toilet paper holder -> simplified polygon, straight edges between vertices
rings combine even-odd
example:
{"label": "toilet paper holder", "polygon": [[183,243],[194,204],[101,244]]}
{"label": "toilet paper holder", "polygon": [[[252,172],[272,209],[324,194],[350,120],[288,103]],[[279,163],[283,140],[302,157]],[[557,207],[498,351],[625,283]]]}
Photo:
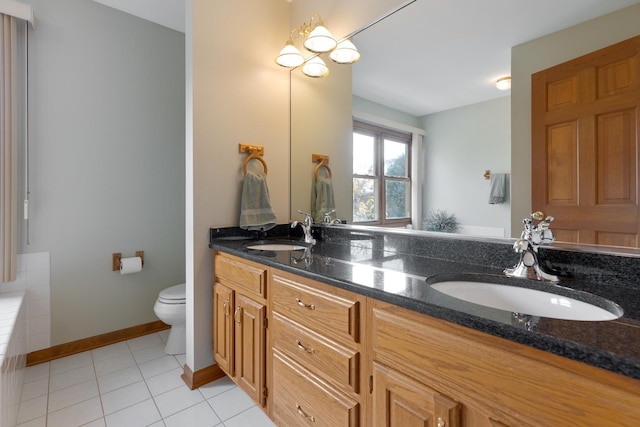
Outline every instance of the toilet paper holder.
{"label": "toilet paper holder", "polygon": [[[121,265],[122,254],[120,253],[113,253],[112,256],[112,271],[120,271]],[[135,256],[141,258],[142,266],[144,266],[144,251],[135,251]]]}

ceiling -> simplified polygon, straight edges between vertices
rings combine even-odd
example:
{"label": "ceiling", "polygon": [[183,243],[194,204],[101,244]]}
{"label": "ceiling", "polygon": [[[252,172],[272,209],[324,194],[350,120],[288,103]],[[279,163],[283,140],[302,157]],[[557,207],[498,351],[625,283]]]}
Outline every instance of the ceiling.
{"label": "ceiling", "polygon": [[[362,60],[354,65],[354,94],[414,115],[419,116],[508,95],[495,89],[495,80],[510,73],[510,61],[511,47],[639,2],[639,0],[418,0],[401,11],[355,37],[354,41],[362,54]],[[185,28],[184,0],[93,0],[182,32]]]}

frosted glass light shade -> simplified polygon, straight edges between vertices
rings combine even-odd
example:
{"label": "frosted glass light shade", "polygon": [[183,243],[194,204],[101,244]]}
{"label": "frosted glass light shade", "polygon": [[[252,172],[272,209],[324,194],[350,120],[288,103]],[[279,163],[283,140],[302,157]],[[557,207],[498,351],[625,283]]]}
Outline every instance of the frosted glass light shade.
{"label": "frosted glass light shade", "polygon": [[502,90],[509,90],[511,87],[511,77],[504,77],[502,78],[501,78],[496,81],[496,85],[497,89]]}
{"label": "frosted glass light shade", "polygon": [[302,69],[303,73],[308,76],[318,78],[327,76],[329,73],[329,69],[322,59],[316,56],[305,63]]}
{"label": "frosted glass light shade", "polygon": [[342,40],[337,46],[329,55],[332,60],[337,63],[342,64],[349,64],[357,62],[360,58],[360,54],[354,44],[349,40]]}
{"label": "frosted glass light shade", "polygon": [[315,53],[323,53],[328,52],[336,48],[337,43],[332,35],[327,28],[319,24],[308,36],[304,43],[304,47],[308,50]]}
{"label": "frosted glass light shade", "polygon": [[300,65],[304,62],[304,57],[296,47],[292,43],[288,43],[280,52],[275,60],[278,65],[285,67],[292,68],[296,67]]}

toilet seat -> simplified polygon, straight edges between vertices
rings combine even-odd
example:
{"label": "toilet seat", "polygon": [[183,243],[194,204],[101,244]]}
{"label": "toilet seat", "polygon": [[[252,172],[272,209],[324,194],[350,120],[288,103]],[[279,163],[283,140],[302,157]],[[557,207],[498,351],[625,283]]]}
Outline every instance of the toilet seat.
{"label": "toilet seat", "polygon": [[186,288],[185,284],[178,284],[165,289],[161,291],[158,297],[158,302],[166,304],[186,304]]}

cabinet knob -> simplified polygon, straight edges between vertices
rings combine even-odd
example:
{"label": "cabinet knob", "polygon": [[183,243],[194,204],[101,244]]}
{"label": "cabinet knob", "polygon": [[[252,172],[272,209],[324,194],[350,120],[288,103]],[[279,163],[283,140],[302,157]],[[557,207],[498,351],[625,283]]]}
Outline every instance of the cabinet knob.
{"label": "cabinet knob", "polygon": [[310,310],[315,310],[315,305],[313,304],[307,304],[298,298],[296,298],[296,301],[299,306],[306,308]]}
{"label": "cabinet knob", "polygon": [[315,417],[307,414],[305,413],[299,404],[296,404],[296,408],[298,413],[303,416],[308,420],[312,422],[315,422]]}
{"label": "cabinet knob", "polygon": [[437,427],[446,427],[446,421],[439,417],[437,421]]}
{"label": "cabinet knob", "polygon": [[298,339],[296,340],[297,346],[298,348],[308,353],[315,354],[315,349],[311,348],[312,347],[307,347]]}

